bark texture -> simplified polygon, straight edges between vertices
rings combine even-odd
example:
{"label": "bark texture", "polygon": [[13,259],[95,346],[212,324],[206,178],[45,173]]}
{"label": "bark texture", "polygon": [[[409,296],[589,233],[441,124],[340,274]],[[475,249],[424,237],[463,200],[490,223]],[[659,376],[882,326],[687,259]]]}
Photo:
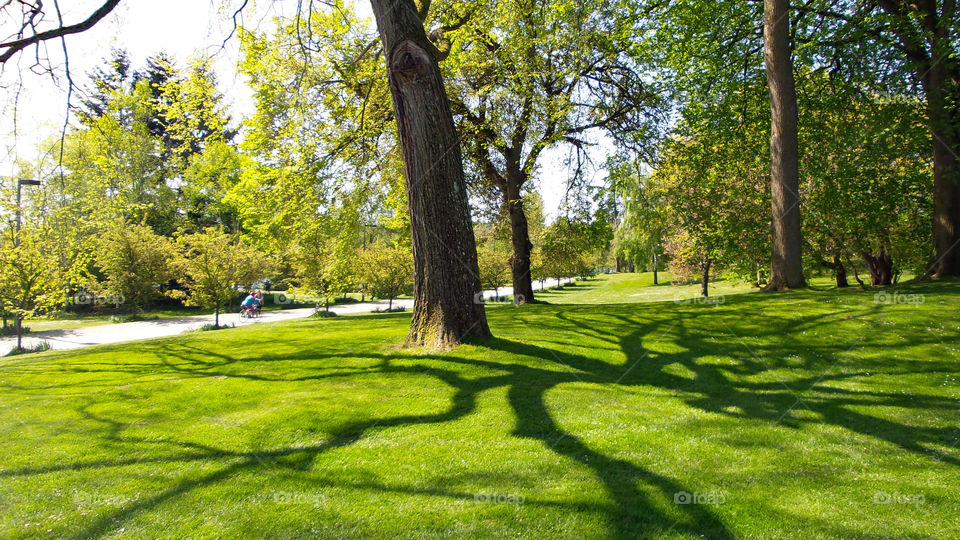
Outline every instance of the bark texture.
{"label": "bark texture", "polygon": [[529,229],[520,192],[522,182],[508,182],[505,204],[509,212],[513,253],[510,258],[514,296],[515,303],[522,304],[532,301],[534,297],[531,275],[531,253],[533,246],[529,238]]}
{"label": "bark texture", "polygon": [[422,21],[412,0],[371,0],[385,52],[389,82],[402,150],[410,216],[415,273],[413,315],[407,343],[445,349],[469,338],[490,336],[483,304],[474,300],[481,291],[475,242],[469,210],[460,146],[438,65],[437,52],[426,36]]}
{"label": "bark texture", "polygon": [[919,3],[927,10],[924,26],[933,44],[934,58],[916,63],[923,70],[919,73],[926,96],[928,119],[932,136],[934,165],[934,209],[932,229],[934,245],[934,261],[928,273],[932,277],[960,276],[960,159],[958,155],[960,151],[960,106],[956,102],[960,95],[950,95],[952,89],[954,94],[960,94],[960,71],[953,62],[940,58],[949,54],[948,21],[937,20],[936,2]]}
{"label": "bark texture", "polygon": [[770,96],[771,116],[771,134],[770,143],[771,161],[772,239],[771,273],[766,290],[779,290],[802,287],[806,285],[802,267],[802,244],[799,196],[798,143],[798,110],[792,62],[789,29],[789,0],[764,0],[764,61]]}

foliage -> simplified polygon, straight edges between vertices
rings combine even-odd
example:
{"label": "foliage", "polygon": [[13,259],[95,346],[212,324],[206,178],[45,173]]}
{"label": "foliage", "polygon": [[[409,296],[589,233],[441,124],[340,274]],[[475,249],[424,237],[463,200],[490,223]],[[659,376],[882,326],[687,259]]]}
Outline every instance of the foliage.
{"label": "foliage", "polygon": [[493,289],[496,291],[500,288],[506,286],[509,282],[510,274],[509,253],[503,250],[495,248],[491,246],[486,246],[478,250],[478,263],[480,276],[481,287],[485,289]]}
{"label": "foliage", "polygon": [[813,248],[811,258],[818,262],[838,254],[844,262],[866,254],[890,253],[897,268],[923,273],[931,255],[930,222],[932,212],[932,165],[929,154],[929,133],[923,121],[922,104],[913,98],[865,93],[830,82],[826,77],[810,74],[805,81],[810,91],[802,102],[804,114],[801,118],[801,134],[805,158],[802,162],[801,177],[805,205],[807,209],[806,234]]}
{"label": "foliage", "polygon": [[643,269],[653,257],[663,255],[663,244],[668,228],[668,215],[666,202],[661,198],[663,194],[653,189],[649,189],[647,176],[641,173],[642,165],[638,156],[630,156],[626,154],[617,154],[609,157],[607,161],[609,189],[614,207],[623,209],[615,218],[616,224],[611,249],[615,258],[631,262]]}
{"label": "foliage", "polygon": [[609,239],[608,224],[602,221],[594,221],[590,222],[561,217],[548,227],[545,233],[541,255],[543,257],[541,275],[555,278],[588,277],[596,274],[600,254]]}
{"label": "foliage", "polygon": [[[71,275],[60,265],[56,252],[51,245],[51,237],[49,228],[33,224],[24,226],[21,230],[9,229],[0,236],[0,303],[4,312],[14,316],[19,324],[22,320],[61,306],[65,303]],[[20,343],[18,334],[18,348]]]}
{"label": "foliage", "polygon": [[[222,141],[213,141],[208,143],[202,153],[191,155],[188,159],[188,164],[183,173],[184,184],[179,191],[181,209],[186,218],[181,228],[191,232],[198,231],[211,226],[224,228],[231,232],[240,232],[239,211],[225,199],[230,190],[239,183],[246,168],[250,166],[248,157],[241,153],[234,147]],[[247,203],[255,205],[261,202],[252,197]]]}
{"label": "foliage", "polygon": [[171,263],[174,257],[173,247],[168,239],[155,233],[149,226],[133,224],[117,220],[104,231],[97,244],[95,256],[96,266],[104,278],[97,287],[104,295],[117,297],[120,303],[127,303],[135,314],[160,294],[160,288],[175,275]]}
{"label": "foliage", "polygon": [[46,351],[51,349],[51,345],[46,341],[40,341],[30,346],[15,348],[11,349],[5,356],[16,356],[20,355]]}
{"label": "foliage", "polygon": [[178,290],[171,291],[171,296],[183,298],[186,304],[215,310],[215,324],[219,326],[219,314],[239,292],[250,286],[253,282],[269,275],[273,264],[269,257],[223,231],[211,227],[198,232],[180,236],[176,241],[180,252],[174,263],[186,287],[186,291]]}
{"label": "foliage", "polygon": [[392,303],[393,299],[403,293],[412,289],[414,272],[412,254],[408,249],[382,244],[376,244],[367,247],[360,252],[357,259],[357,263],[360,270],[360,279],[364,284],[371,296],[389,299],[388,309],[392,309]]}
{"label": "foliage", "polygon": [[355,289],[357,279],[356,252],[352,242],[356,238],[348,228],[332,231],[327,227],[337,227],[337,221],[328,217],[306,227],[298,236],[289,256],[293,262],[295,287],[302,292],[317,294],[328,309],[331,299]]}

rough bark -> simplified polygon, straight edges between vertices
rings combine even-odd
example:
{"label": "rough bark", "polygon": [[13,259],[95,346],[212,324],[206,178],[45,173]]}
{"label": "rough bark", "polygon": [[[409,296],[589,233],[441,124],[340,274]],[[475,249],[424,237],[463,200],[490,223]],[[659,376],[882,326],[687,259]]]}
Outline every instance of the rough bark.
{"label": "rough bark", "polygon": [[[960,160],[957,156],[960,151],[959,139],[955,133],[960,120],[960,114],[950,115],[943,103],[942,93],[934,92],[934,97],[928,92],[928,108],[934,144],[934,184],[933,235],[935,256],[929,274],[934,277],[960,276]],[[933,67],[932,71],[942,71]]]}
{"label": "rough bark", "polygon": [[513,175],[509,175],[507,179],[507,189],[505,193],[505,206],[507,207],[510,219],[512,244],[513,252],[510,258],[514,299],[515,303],[520,304],[531,302],[534,298],[531,271],[531,253],[533,246],[529,238],[529,229],[520,192],[520,188],[525,180],[523,173],[517,172],[518,177],[512,179]]}
{"label": "rough bark", "polygon": [[771,134],[770,141],[771,163],[772,225],[772,244],[771,273],[766,290],[780,290],[805,286],[801,255],[802,243],[799,198],[798,143],[798,116],[796,92],[792,65],[789,23],[789,0],[764,0],[764,61],[770,96],[771,116]]}
{"label": "rough bark", "polygon": [[490,336],[483,305],[473,300],[481,291],[476,250],[463,171],[461,148],[438,65],[435,49],[426,36],[422,21],[412,0],[371,0],[385,52],[389,82],[403,156],[410,217],[415,274],[413,315],[407,343],[438,348],[454,346],[469,338]]}

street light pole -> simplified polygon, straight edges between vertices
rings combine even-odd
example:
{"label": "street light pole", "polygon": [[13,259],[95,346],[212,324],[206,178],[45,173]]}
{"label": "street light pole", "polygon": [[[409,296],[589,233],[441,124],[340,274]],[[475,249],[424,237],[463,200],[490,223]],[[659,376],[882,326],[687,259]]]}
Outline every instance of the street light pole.
{"label": "street light pole", "polygon": [[[17,184],[17,197],[16,220],[16,235],[14,239],[14,245],[19,247],[20,241],[21,219],[21,211],[22,185],[38,186],[42,184],[39,180],[27,179],[18,179]],[[17,344],[17,350],[22,350],[22,316],[17,313],[16,318]]]}
{"label": "street light pole", "polygon": [[17,230],[16,244],[19,245],[19,234],[21,227],[21,209],[22,187],[24,185],[38,186],[42,184],[39,180],[27,179],[19,179],[17,183],[17,197],[16,220],[16,232]]}

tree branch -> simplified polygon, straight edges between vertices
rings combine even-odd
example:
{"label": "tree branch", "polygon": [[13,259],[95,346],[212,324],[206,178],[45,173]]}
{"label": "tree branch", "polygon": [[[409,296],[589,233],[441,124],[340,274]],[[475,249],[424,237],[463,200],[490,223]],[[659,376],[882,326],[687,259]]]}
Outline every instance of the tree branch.
{"label": "tree branch", "polygon": [[106,0],[102,6],[95,11],[85,20],[76,24],[56,28],[37,33],[31,36],[0,44],[0,49],[5,49],[0,56],[0,64],[5,63],[20,51],[30,46],[44,41],[63,37],[88,30],[98,23],[117,7],[121,0]]}

